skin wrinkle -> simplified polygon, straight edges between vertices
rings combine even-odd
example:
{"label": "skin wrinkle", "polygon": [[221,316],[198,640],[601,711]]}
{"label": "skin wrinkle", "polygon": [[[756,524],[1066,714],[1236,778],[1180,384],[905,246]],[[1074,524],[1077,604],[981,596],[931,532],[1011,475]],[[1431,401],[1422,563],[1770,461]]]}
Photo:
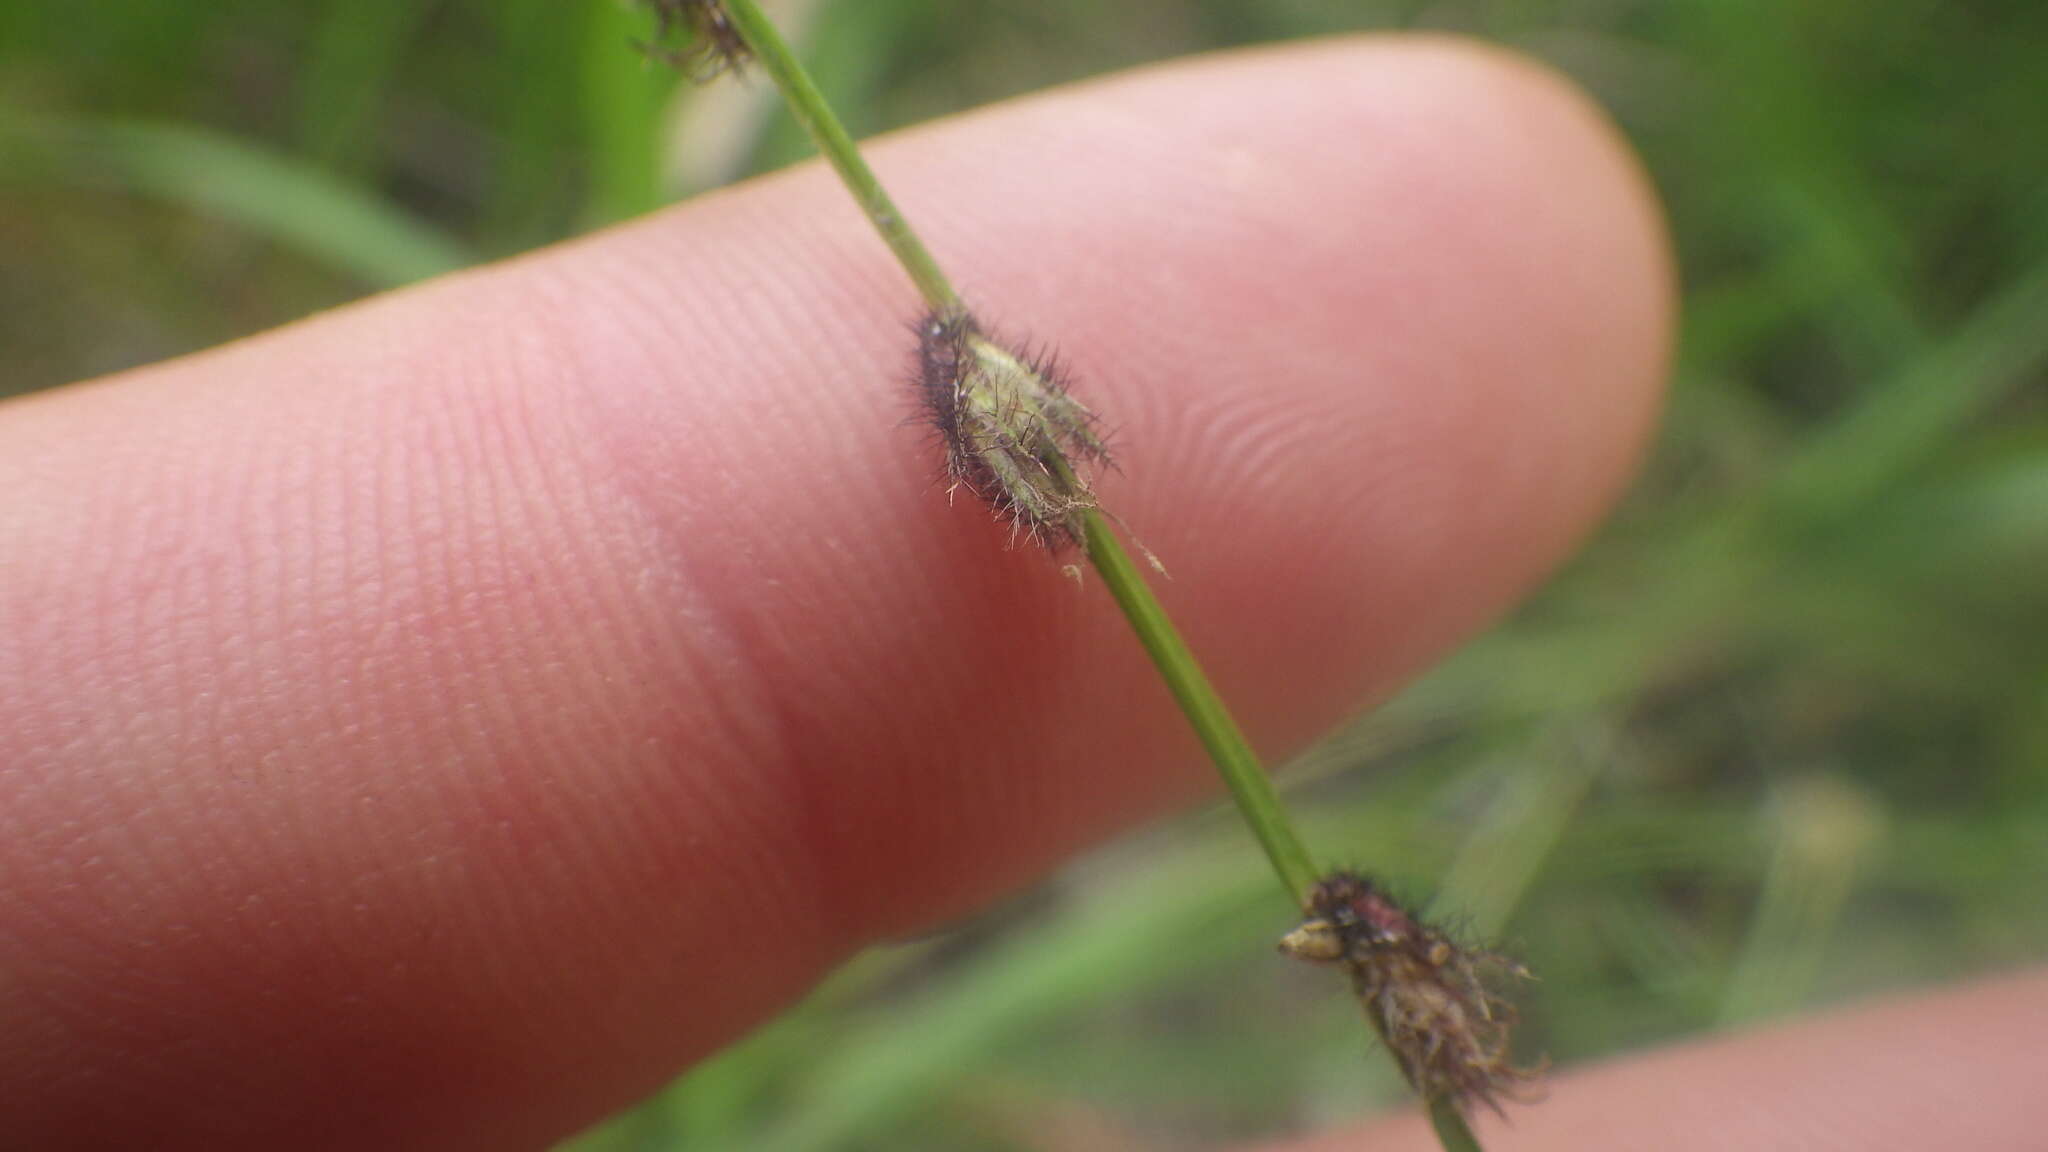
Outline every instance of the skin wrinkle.
{"label": "skin wrinkle", "polygon": [[[536,346],[529,324],[517,324],[476,376],[477,399],[467,406],[481,413],[479,462],[487,462],[486,514],[478,518],[490,543],[482,552],[494,563],[496,596],[485,610],[539,626],[518,631],[521,643],[506,655],[498,689],[485,694],[503,708],[492,730],[512,732],[535,766],[559,762],[575,745],[556,740],[536,710],[517,702],[561,699],[556,683],[573,690],[583,679],[563,674],[589,646],[543,646],[537,636],[558,634],[556,626],[590,620],[592,606],[574,583],[562,580],[553,572],[568,542],[558,475],[566,463],[537,428],[555,421],[553,362],[545,345]],[[542,833],[562,826],[559,822],[534,823],[532,813],[546,808],[531,802],[552,790],[542,767],[532,781],[503,764],[474,790],[486,809],[513,836],[522,817],[529,832]],[[552,843],[553,836],[514,842],[523,853]],[[603,576],[603,553],[594,551],[591,576]],[[477,771],[488,772],[492,766],[480,758]],[[517,525],[517,535],[500,527]]]}
{"label": "skin wrinkle", "polygon": [[[607,438],[624,474],[635,477],[662,475],[659,459],[685,456],[697,464],[700,490],[705,474],[724,479],[724,490],[692,499],[681,517],[670,511],[650,518],[661,524],[689,524],[696,530],[688,540],[666,533],[672,545],[664,552],[690,565],[689,585],[699,591],[729,589],[733,595],[705,600],[723,650],[747,665],[760,665],[764,653],[790,653],[799,670],[784,661],[772,672],[753,671],[746,680],[755,690],[743,694],[763,716],[748,729],[779,733],[783,747],[801,746],[809,750],[794,756],[786,751],[757,761],[760,765],[809,761],[809,777],[834,777],[828,749],[848,745],[861,756],[896,760],[873,739],[850,736],[846,686],[864,683],[871,669],[838,669],[828,682],[843,686],[836,691],[807,690],[807,696],[834,701],[836,716],[816,717],[802,700],[787,700],[770,687],[778,680],[818,683],[814,652],[802,637],[783,637],[774,623],[790,607],[763,578],[788,563],[712,543],[721,540],[750,547],[752,521],[732,518],[726,510],[745,506],[755,484],[743,462],[721,467],[716,461],[745,458],[748,432],[763,440],[780,438],[789,421],[832,427],[868,424],[891,397],[885,390],[845,387],[836,377],[890,379],[896,367],[874,356],[850,360],[831,350],[809,357],[810,375],[824,383],[810,388],[801,410],[782,405],[778,392],[738,375],[713,386],[716,391],[745,392],[745,400],[717,410],[743,412],[744,420],[730,423],[715,441],[701,438],[685,449],[652,450],[638,438],[644,420],[620,418],[610,425],[637,434],[624,440]],[[790,894],[844,950],[867,936],[858,923],[870,902],[845,891],[845,867],[822,861],[812,869],[763,869],[770,874],[808,871],[822,882],[792,885]],[[782,850],[812,856],[861,832],[861,824],[838,794],[828,789],[823,800],[797,776],[777,785],[798,814],[799,833]],[[679,392],[706,378],[700,365],[737,352],[745,363],[763,338],[712,314],[708,344],[663,356],[658,350],[672,340],[668,329],[651,330],[663,343],[637,345],[631,353],[643,363],[674,363],[691,375],[673,385]],[[754,257],[761,268],[733,268],[742,283],[764,284],[771,295],[789,294],[793,307],[733,318],[754,325],[811,310],[793,303],[810,289],[787,281],[779,269],[802,266],[815,275],[818,266],[791,263],[773,242]],[[805,465],[820,490],[862,493],[870,488],[871,458],[837,452],[828,458],[812,457]],[[806,566],[801,557],[831,525],[826,512],[820,525],[786,524],[798,569]],[[901,617],[896,610],[855,607],[845,615],[854,631],[871,621],[878,627]],[[675,503],[674,485],[634,483],[630,489],[639,499]],[[617,312],[606,298],[607,284],[585,294],[589,312]],[[888,652],[892,643],[844,644],[840,649]],[[842,342],[811,338],[802,347],[835,350]],[[805,891],[830,891],[830,899],[800,899]],[[842,346],[860,348],[873,341],[854,337]],[[858,587],[835,589],[836,596],[858,595]],[[634,259],[635,271],[659,255]],[[590,325],[569,325],[571,331],[591,332]],[[836,775],[861,776],[849,766]]]}
{"label": "skin wrinkle", "polygon": [[[530,771],[509,763],[473,789],[483,807],[484,816],[509,828],[523,828],[513,854],[502,858],[499,867],[512,867],[512,861],[525,857],[535,847],[553,842],[557,836],[543,832],[543,826],[560,828],[572,854],[579,839],[566,833],[578,826],[573,812],[551,812],[536,800],[553,789],[545,779],[530,779]],[[630,838],[626,845],[618,845],[612,840],[599,840],[603,850],[591,856],[586,850],[586,863],[580,867],[567,858],[541,887],[550,892],[562,892],[595,908],[613,908],[618,895],[606,881],[606,875],[614,875],[619,855],[638,840]],[[598,790],[613,786],[603,783],[616,772],[616,765],[607,765],[599,758],[579,754],[574,745],[549,750],[543,743],[543,736],[536,731],[524,743],[532,748],[530,755],[536,766],[549,760],[573,767]],[[542,419],[529,408],[524,407],[502,420],[509,432],[530,441],[532,426]],[[553,615],[563,615],[557,606],[548,581],[542,579],[533,593],[537,598],[537,617],[544,620]],[[543,347],[543,353],[521,368],[507,373],[519,379],[545,379],[551,355]],[[547,699],[547,694],[511,686],[505,693],[493,693],[497,699]],[[572,589],[568,597],[579,609],[573,613],[588,623],[606,623],[598,611],[584,611],[589,602],[574,598]],[[505,922],[518,922],[518,902],[502,902],[491,913]],[[566,667],[591,660],[595,655],[585,650],[572,650],[556,663]],[[625,617],[614,617],[611,628],[598,627],[595,635],[630,635],[625,626]],[[551,661],[548,652],[529,652],[519,660],[523,667]],[[522,500],[522,504],[533,504],[525,511],[547,518],[546,501]],[[516,883],[498,883],[498,886],[484,886],[490,892],[517,892]],[[592,701],[594,716],[608,713],[601,697]],[[522,448],[495,454],[508,459],[519,459]],[[537,551],[548,551],[552,535],[560,535],[558,529],[539,544]],[[524,879],[529,887],[535,877],[514,872],[509,879]],[[573,874],[589,878],[574,884],[566,880]],[[528,450],[540,459],[538,445],[528,445]],[[537,824],[538,814],[550,814],[544,824]],[[548,467],[539,467],[539,477],[548,478]],[[640,779],[635,775],[628,773],[623,779]],[[602,571],[604,557],[598,556]],[[589,786],[574,791],[591,791]],[[554,508],[562,508],[558,501]],[[598,486],[587,486],[597,491]]]}
{"label": "skin wrinkle", "polygon": [[[580,743],[548,742],[542,730],[528,740],[536,762],[561,766],[527,784],[514,770],[498,771],[478,793],[490,799],[488,810],[509,813],[500,820],[517,840],[503,867],[541,850],[559,858],[559,875],[586,877],[584,884],[555,880],[550,884],[599,906],[611,895],[602,882],[610,857],[631,845],[559,834],[584,826],[590,817],[573,798],[602,784],[608,765],[582,753]],[[538,556],[559,556],[573,548],[580,526],[602,523],[587,497],[596,487],[581,480],[587,472],[578,434],[562,435],[562,428],[576,426],[576,411],[538,411],[536,405],[520,404],[502,419],[508,441],[519,442],[513,457],[530,460],[535,490],[519,503],[530,510],[538,538],[533,549]],[[626,586],[610,551],[598,549],[584,579],[572,582],[549,581],[545,561],[533,569],[530,614],[544,631],[571,634],[579,622],[599,624],[598,635],[631,636],[615,609]],[[583,644],[547,649],[530,646],[516,660],[535,683],[507,688],[507,699],[551,699],[544,684],[557,681],[584,688],[556,707],[560,710],[579,709],[614,725],[618,718],[601,686],[608,657],[620,655]],[[546,343],[533,340],[523,333],[508,350],[507,376],[557,383],[551,371],[559,362]],[[516,823],[527,810],[561,809],[545,826]],[[492,890],[517,892],[516,876],[509,876]],[[500,909],[503,920],[515,924],[521,917]],[[583,787],[565,787],[570,780],[586,780]]]}
{"label": "skin wrinkle", "polygon": [[[700,828],[718,829],[731,844],[760,846],[754,850],[703,858],[693,849],[685,874],[699,882],[716,875],[723,883],[706,889],[773,895],[772,907],[790,909],[790,918],[800,918],[802,903],[778,892],[785,869],[770,863],[781,839],[760,813],[774,809],[772,781],[747,787],[742,774],[720,770],[724,755],[709,761],[692,747],[727,734],[734,765],[781,763],[783,753],[770,726],[762,722],[745,687],[755,683],[755,672],[740,659],[726,629],[705,623],[718,613],[694,609],[691,631],[702,646],[695,651],[681,643],[636,646],[636,654],[653,666],[661,667],[664,682],[706,684],[707,690],[696,695],[696,705],[711,717],[711,725],[683,724],[681,715],[650,730],[621,715],[618,724],[649,733],[626,742],[635,754],[615,763],[600,757],[583,760],[584,771],[625,786],[625,795],[658,811],[692,811]],[[656,845],[659,829],[615,842],[614,855],[629,855],[635,863],[627,875],[652,878],[674,874],[662,861],[674,857]],[[696,842],[710,838],[701,830],[691,836]],[[678,763],[689,765],[691,771],[674,771]]]}
{"label": "skin wrinkle", "polygon": [[[638,357],[653,380],[669,375],[656,367],[671,362],[690,373],[699,359],[690,348],[665,358],[670,328],[660,325],[620,326],[640,314],[661,315],[668,305],[614,303],[613,294],[638,291],[642,276],[628,275],[593,283],[585,279],[553,315],[567,318],[550,327],[568,396],[601,401],[598,408],[576,403],[584,445],[603,447],[579,453],[583,488],[592,494],[593,515],[641,525],[617,555],[635,558],[636,575],[616,585],[629,593],[612,620],[615,635],[654,638],[625,644],[634,664],[661,669],[658,680],[699,688],[677,694],[713,720],[709,726],[672,720],[632,745],[652,758],[640,767],[585,760],[597,790],[626,785],[630,794],[647,799],[656,810],[693,812],[695,825],[722,830],[726,850],[716,859],[692,859],[682,874],[722,881],[703,890],[732,892],[749,905],[744,913],[735,906],[710,919],[762,918],[760,908],[777,909],[778,929],[799,940],[816,921],[807,887],[788,883],[790,851],[802,842],[778,833],[767,813],[779,810],[788,785],[749,767],[792,763],[780,730],[758,704],[768,696],[746,643],[735,636],[731,609],[709,593],[722,585],[701,573],[703,557],[721,551],[721,539],[746,540],[743,524],[679,538],[669,525],[705,526],[723,502],[687,499],[696,489],[640,483],[642,477],[657,473],[656,456],[704,460],[706,444],[624,446],[604,431],[608,423],[592,416],[606,399],[574,386],[607,372],[604,362],[622,355]],[[657,848],[649,836],[627,837],[618,850],[644,863],[673,859],[674,851]],[[666,626],[649,627],[623,607],[634,600],[657,605]],[[627,874],[650,877],[676,874],[676,868],[641,865]],[[697,748],[720,747],[724,753],[707,762]],[[638,727],[629,717],[614,713],[619,726]],[[666,765],[689,763],[695,771],[675,772]],[[732,845],[757,845],[753,851],[732,852]],[[646,556],[648,540],[664,545]]]}
{"label": "skin wrinkle", "polygon": [[[654,593],[666,619],[689,622],[688,626],[644,629],[622,612],[618,625],[630,633],[668,639],[649,654],[655,665],[682,672],[681,683],[699,685],[699,691],[679,694],[707,710],[716,719],[708,729],[693,725],[656,737],[666,759],[693,759],[693,745],[723,745],[736,763],[777,764],[791,760],[779,729],[757,706],[766,695],[761,674],[733,627],[731,609],[711,595],[720,584],[703,576],[700,564],[740,527],[728,524],[723,532],[678,536],[669,525],[703,526],[720,502],[689,498],[696,489],[642,483],[639,478],[657,472],[652,457],[658,454],[702,460],[709,442],[623,446],[595,427],[592,442],[609,446],[592,460],[593,489],[615,494],[606,500],[606,516],[624,516],[645,528],[643,538],[662,543],[655,555],[641,560],[654,585],[636,577],[630,584],[641,599]],[[707,803],[728,810],[716,822],[733,830],[738,844],[760,840],[761,822],[746,817],[729,783],[717,785],[720,773],[703,772],[686,805],[701,808]],[[571,364],[593,363],[581,334],[605,329],[595,324],[565,327],[564,349]],[[764,891],[764,881],[781,870],[761,865],[744,871],[748,890]],[[592,295],[591,316],[631,313]],[[640,343],[646,364],[661,363],[658,343]],[[640,328],[626,334],[631,339],[666,333],[661,328]],[[617,345],[607,343],[608,354],[616,354]],[[693,358],[677,357],[687,368]]]}

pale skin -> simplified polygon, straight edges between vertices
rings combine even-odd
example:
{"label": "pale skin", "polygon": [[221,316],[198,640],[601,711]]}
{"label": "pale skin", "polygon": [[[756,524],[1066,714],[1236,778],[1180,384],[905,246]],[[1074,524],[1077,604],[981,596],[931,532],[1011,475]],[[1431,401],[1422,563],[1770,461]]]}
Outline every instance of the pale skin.
{"label": "pale skin", "polygon": [[[1007,528],[941,491],[936,450],[904,423],[914,295],[825,171],[813,165],[527,258],[399,293],[215,351],[0,406],[0,1130],[29,1148],[509,1148],[542,1146],[633,1100],[770,1015],[864,943],[935,927],[1042,875],[1065,856],[1214,789],[1209,771],[1109,602],[1040,556],[1003,550]],[[1558,79],[1501,55],[1444,42],[1354,41],[1179,64],[938,124],[878,144],[875,165],[984,316],[1058,345],[1122,444],[1101,496],[1177,574],[1161,591],[1263,752],[1277,761],[1495,616],[1565,556],[1628,481],[1652,425],[1671,337],[1672,276],[1653,200],[1609,127]],[[2036,976],[1568,1076],[1494,1148],[1764,1148],[1953,1146],[1961,1123],[1981,1147],[2011,1147],[2044,1124],[2040,1095],[2015,1083],[2048,1019],[2048,982]],[[1306,1146],[1419,1150],[1426,1134],[1403,1122]],[[1703,1114],[1738,1126],[1740,1141],[1708,1141]],[[1653,1138],[1674,1100],[1694,1119]]]}

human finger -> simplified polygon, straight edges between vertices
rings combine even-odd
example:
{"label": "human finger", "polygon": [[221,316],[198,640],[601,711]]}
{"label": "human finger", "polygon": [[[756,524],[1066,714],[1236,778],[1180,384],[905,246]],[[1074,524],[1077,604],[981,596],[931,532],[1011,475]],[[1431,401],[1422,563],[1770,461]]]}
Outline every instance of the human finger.
{"label": "human finger", "polygon": [[[0,410],[0,619],[0,925],[0,1129],[64,1143],[506,1146],[553,1137],[630,1098],[770,1012],[863,942],[933,923],[1027,880],[1062,855],[1211,785],[1206,768],[1119,618],[964,499],[948,505],[900,384],[913,297],[839,189],[814,165],[526,259],[452,278],[220,350]],[[1669,286],[1653,206],[1609,128],[1557,79],[1498,54],[1442,41],[1349,42],[1185,63],[969,115],[879,144],[875,163],[988,320],[1059,343],[1124,445],[1103,497],[1174,570],[1162,593],[1262,750],[1282,755],[1498,610],[1560,557],[1623,482],[1650,418],[1668,334]]]}

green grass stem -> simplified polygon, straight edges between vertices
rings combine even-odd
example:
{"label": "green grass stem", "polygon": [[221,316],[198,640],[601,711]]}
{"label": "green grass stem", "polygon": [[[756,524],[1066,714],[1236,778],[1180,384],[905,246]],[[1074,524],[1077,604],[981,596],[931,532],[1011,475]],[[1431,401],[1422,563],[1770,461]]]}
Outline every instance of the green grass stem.
{"label": "green grass stem", "polygon": [[[1320,875],[1279,801],[1269,775],[1166,612],[1098,509],[1081,511],[1083,542],[1088,556],[1222,776],[1239,811],[1297,906],[1304,906]],[[758,61],[933,309],[948,312],[964,308],[956,292],[861,156],[857,147],[795,56],[753,0],[726,0],[726,11]],[[1428,1100],[1431,1122],[1448,1152],[1478,1152],[1479,1146],[1452,1100]],[[1072,485],[1077,485],[1070,463],[1054,451],[1043,462]]]}
{"label": "green grass stem", "polygon": [[1442,1098],[1427,1101],[1427,1112],[1432,1128],[1446,1152],[1482,1152],[1481,1147],[1465,1118],[1452,1101]]}
{"label": "green grass stem", "polygon": [[[1302,902],[1319,874],[1281,807],[1270,778],[1172,622],[1098,511],[1084,513],[1086,551],[1223,777],[1235,801],[1291,896]],[[957,293],[860,155],[859,150],[801,64],[753,0],[728,0],[727,12],[759,62],[931,306],[944,311],[962,307]],[[1048,465],[1073,477],[1067,461],[1053,458]]]}
{"label": "green grass stem", "polygon": [[753,0],[727,0],[728,15],[786,101],[792,113],[819,148],[933,310],[950,311],[962,305],[957,292],[866,163],[856,145],[787,43]]}
{"label": "green grass stem", "polygon": [[1222,776],[1239,811],[1261,845],[1275,871],[1298,904],[1303,903],[1320,875],[1282,808],[1268,774],[1155,595],[1098,510],[1090,509],[1083,515],[1087,556],[1121,609]]}

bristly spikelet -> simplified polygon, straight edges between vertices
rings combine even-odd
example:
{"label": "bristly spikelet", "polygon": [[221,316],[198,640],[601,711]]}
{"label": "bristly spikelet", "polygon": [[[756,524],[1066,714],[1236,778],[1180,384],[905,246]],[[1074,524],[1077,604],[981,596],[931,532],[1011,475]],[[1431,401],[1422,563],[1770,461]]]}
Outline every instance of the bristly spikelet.
{"label": "bristly spikelet", "polygon": [[[751,51],[719,0],[640,0],[656,17],[655,43],[643,46],[649,54],[678,69],[697,83],[706,83],[727,72],[738,73],[751,56]],[[686,29],[689,37],[678,46],[669,44],[673,33]]]}
{"label": "bristly spikelet", "polygon": [[1017,533],[1053,549],[1083,542],[1081,513],[1097,503],[1078,465],[1107,463],[1108,454],[1092,413],[1068,394],[1067,383],[1052,358],[1015,352],[988,336],[966,310],[954,309],[930,313],[919,323],[918,384],[928,419],[945,447],[947,472],[954,485],[966,487],[1012,523]]}
{"label": "bristly spikelet", "polygon": [[1526,968],[1491,952],[1468,950],[1412,916],[1369,879],[1352,872],[1333,872],[1318,883],[1304,908],[1308,918],[1281,941],[1280,950],[1301,959],[1344,967],[1357,996],[1416,1091],[1426,1099],[1450,1101],[1466,1112],[1479,1103],[1499,1112],[1501,1100],[1527,1099],[1538,1072],[1513,1065],[1508,1051],[1515,1009],[1484,983],[1489,973],[1528,979]]}

